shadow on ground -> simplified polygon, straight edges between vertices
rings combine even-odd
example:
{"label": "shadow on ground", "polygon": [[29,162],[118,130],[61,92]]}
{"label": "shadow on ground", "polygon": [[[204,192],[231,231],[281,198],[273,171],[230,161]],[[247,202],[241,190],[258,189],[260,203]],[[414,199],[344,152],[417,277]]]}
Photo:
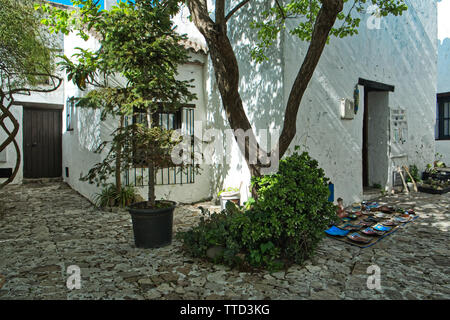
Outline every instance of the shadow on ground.
{"label": "shadow on ground", "polygon": [[[0,191],[0,200],[3,211],[0,215],[0,273],[7,279],[0,291],[0,299],[446,299],[450,299],[449,250],[449,211],[450,197],[418,193],[409,195],[398,195],[381,198],[376,201],[415,209],[421,217],[370,248],[362,249],[325,237],[315,256],[303,266],[293,266],[287,272],[269,273],[244,273],[190,258],[182,253],[180,243],[174,240],[172,245],[158,249],[138,249],[134,247],[131,220],[126,211],[108,212],[99,211],[87,200],[63,183],[47,183],[9,186]],[[175,211],[174,226],[176,230],[185,229],[199,221],[198,204],[180,207]],[[372,265],[380,266],[381,273],[381,290],[368,290],[367,285],[367,268]],[[71,264],[81,267],[81,289],[68,290],[66,284],[68,278],[67,269]]]}

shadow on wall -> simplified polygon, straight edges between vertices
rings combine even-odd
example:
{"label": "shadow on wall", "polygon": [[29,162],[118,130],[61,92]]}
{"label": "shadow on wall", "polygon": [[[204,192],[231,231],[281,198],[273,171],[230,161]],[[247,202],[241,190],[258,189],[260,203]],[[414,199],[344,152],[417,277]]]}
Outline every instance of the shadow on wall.
{"label": "shadow on wall", "polygon": [[441,42],[439,43],[438,52],[438,76],[437,93],[441,93],[450,92],[450,74],[448,71],[450,67],[450,38],[446,38]]}
{"label": "shadow on wall", "polygon": [[[247,116],[251,123],[256,136],[261,129],[268,130],[281,127],[284,113],[283,92],[283,60],[282,39],[265,53],[271,59],[262,63],[257,63],[251,59],[251,50],[255,45],[257,38],[256,32],[249,27],[255,16],[268,8],[266,3],[256,2],[249,6],[243,7],[240,12],[232,17],[228,26],[228,35],[233,46],[236,57],[238,61],[240,74],[240,93]],[[224,187],[224,181],[228,175],[240,173],[242,169],[246,170],[247,165],[235,143],[231,144],[227,143],[224,135],[223,145],[224,155],[239,152],[239,157],[232,155],[234,159],[238,158],[242,161],[234,161],[230,164],[219,158],[217,164],[212,166],[212,182],[211,187],[213,196]],[[230,127],[223,108],[221,98],[214,77],[214,71],[210,62],[208,66],[210,77],[207,87],[211,88],[207,92],[208,114],[207,119],[210,126],[223,132]],[[243,179],[235,177],[237,181]],[[267,141],[270,143],[270,136]]]}
{"label": "shadow on wall", "polygon": [[102,122],[100,119],[100,111],[95,109],[87,108],[76,108],[75,115],[78,120],[77,124],[78,132],[78,141],[80,149],[92,152],[94,152],[102,142],[101,135],[102,124],[108,124],[113,121],[106,121]]}

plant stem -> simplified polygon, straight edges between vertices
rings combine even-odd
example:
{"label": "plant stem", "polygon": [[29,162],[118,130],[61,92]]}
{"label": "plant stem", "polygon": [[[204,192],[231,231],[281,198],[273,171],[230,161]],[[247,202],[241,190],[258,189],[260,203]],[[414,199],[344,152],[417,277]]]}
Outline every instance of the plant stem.
{"label": "plant stem", "polygon": [[149,170],[148,190],[148,200],[147,205],[150,207],[154,207],[155,205],[156,200],[155,189],[155,170],[154,165],[150,160],[149,163],[148,171]]}
{"label": "plant stem", "polygon": [[[122,188],[121,181],[121,155],[122,145],[120,142],[117,146],[116,152],[115,167],[115,173],[116,187],[116,191],[119,196],[120,193]],[[124,128],[123,127],[124,119],[124,115],[120,115],[119,126],[120,129]]]}

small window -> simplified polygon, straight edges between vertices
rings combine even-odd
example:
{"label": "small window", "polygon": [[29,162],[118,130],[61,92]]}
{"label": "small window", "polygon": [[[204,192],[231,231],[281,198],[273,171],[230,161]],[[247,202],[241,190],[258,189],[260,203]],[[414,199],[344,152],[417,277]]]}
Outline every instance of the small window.
{"label": "small window", "polygon": [[[156,126],[163,128],[167,130],[176,130],[182,128],[182,110],[175,112],[164,112],[152,113],[152,123]],[[138,123],[143,124],[148,127],[148,121],[146,113],[139,112],[135,112],[133,116],[133,123]],[[147,167],[146,165],[138,162],[136,159],[134,165],[137,167]],[[140,151],[133,147],[135,154]]]}
{"label": "small window", "polygon": [[76,103],[76,98],[72,97],[70,98],[68,98],[66,102],[66,130],[69,131],[73,131],[74,129],[74,111]]}
{"label": "small window", "polygon": [[[176,112],[171,113],[163,112],[153,114],[153,118],[152,122],[166,129],[176,130],[180,129],[192,137],[192,142],[193,144],[194,128],[194,117],[195,105],[186,105],[184,108]],[[187,166],[184,171],[178,170],[176,166],[166,168],[162,168],[155,172],[155,180],[156,185],[164,185],[187,184],[195,183],[195,165],[193,161],[192,165]],[[126,185],[133,185],[137,187],[142,187],[147,185],[146,179],[148,178],[147,167],[136,163],[133,168],[124,172],[124,181]],[[128,125],[132,123],[148,123],[145,113],[136,113],[131,120],[127,116],[125,120],[125,125]]]}
{"label": "small window", "polygon": [[445,94],[438,94],[436,117],[437,115],[436,124],[436,140],[450,140],[450,93]]}

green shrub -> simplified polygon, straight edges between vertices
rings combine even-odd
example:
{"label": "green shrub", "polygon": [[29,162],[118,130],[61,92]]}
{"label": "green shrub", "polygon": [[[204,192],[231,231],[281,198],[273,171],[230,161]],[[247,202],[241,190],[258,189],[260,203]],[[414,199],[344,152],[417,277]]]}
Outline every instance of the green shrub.
{"label": "green shrub", "polygon": [[105,184],[100,193],[95,194],[94,201],[95,205],[101,208],[118,206],[125,207],[129,205],[135,201],[137,196],[135,189],[131,186],[126,186],[122,187],[119,194],[115,185],[111,183],[112,184]]}
{"label": "green shrub", "polygon": [[[421,182],[420,175],[418,167],[414,164],[409,166],[409,171],[415,182]],[[406,178],[406,182],[412,182],[412,181],[409,175],[407,175]]]}
{"label": "green shrub", "polygon": [[222,254],[214,258],[215,262],[223,263],[232,266],[238,265],[242,267],[265,268],[276,270],[293,263],[301,263],[311,255],[322,237],[326,228],[336,217],[334,204],[328,202],[329,192],[327,179],[315,160],[311,159],[307,153],[295,154],[280,161],[279,171],[275,174],[253,179],[252,184],[257,187],[258,199],[247,209],[239,209],[229,201],[225,210],[219,213],[211,213],[203,211],[209,217],[203,217],[199,225],[186,232],[178,234],[187,252],[196,257],[206,257],[207,250],[215,245],[223,248]]}
{"label": "green shrub", "polygon": [[114,184],[105,184],[100,193],[97,193],[94,197],[94,202],[96,206],[102,208],[107,207],[111,207],[115,205],[116,192],[116,188]]}
{"label": "green shrub", "polygon": [[229,187],[227,188],[226,188],[218,192],[217,196],[220,197],[221,194],[225,192],[239,192],[240,190],[239,188],[233,187]]}

